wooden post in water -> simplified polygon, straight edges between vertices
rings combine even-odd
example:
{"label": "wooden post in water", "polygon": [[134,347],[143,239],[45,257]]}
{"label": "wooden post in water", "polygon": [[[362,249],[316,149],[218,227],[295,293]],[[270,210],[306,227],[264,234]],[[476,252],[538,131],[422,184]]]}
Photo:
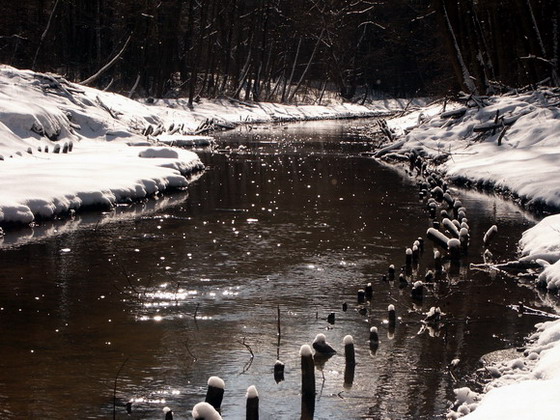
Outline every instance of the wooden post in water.
{"label": "wooden post in water", "polygon": [[259,420],[259,400],[258,393],[256,387],[253,385],[247,389],[247,393],[246,398],[247,398],[246,411],[246,420]]}
{"label": "wooden post in water", "polygon": [[452,262],[456,262],[455,263],[459,261],[461,256],[461,244],[460,240],[456,238],[451,238],[453,239],[449,239],[448,244],[449,255]]}
{"label": "wooden post in water", "polygon": [[371,327],[370,329],[369,342],[370,350],[375,353],[376,352],[379,345],[379,340],[378,331],[377,327]]}
{"label": "wooden post in water", "polygon": [[392,264],[391,264],[388,269],[388,280],[390,281],[394,280],[395,276],[395,266]]}
{"label": "wooden post in water", "polygon": [[345,349],[345,361],[344,382],[344,386],[348,388],[352,386],[354,378],[356,361],[355,363],[355,351],[353,342],[353,338],[350,334],[344,337],[343,342]]}
{"label": "wooden post in water", "polygon": [[405,252],[406,256],[405,260],[406,270],[407,274],[412,271],[412,258],[413,252],[411,248],[407,248]]}
{"label": "wooden post in water", "polygon": [[165,407],[164,406],[163,411],[165,415],[165,420],[173,420],[173,412],[169,407]]}
{"label": "wooden post in water", "polygon": [[274,368],[274,378],[277,383],[278,383],[284,380],[284,373],[285,367],[284,363],[279,360],[278,359],[275,363]]}
{"label": "wooden post in water", "polygon": [[301,412],[301,420],[309,420],[313,419],[315,400],[315,367],[311,347],[308,345],[303,345],[300,349],[302,380],[302,386],[301,393],[302,397]]}
{"label": "wooden post in water", "polygon": [[222,402],[224,393],[225,386],[225,382],[220,378],[216,376],[213,376],[208,379],[208,387],[206,396],[205,401],[215,408],[216,412],[220,412]]}
{"label": "wooden post in water", "polygon": [[388,307],[388,338],[392,339],[395,331],[396,325],[396,314],[394,305],[390,304]]}
{"label": "wooden post in water", "polygon": [[359,289],[357,295],[357,299],[358,303],[364,303],[365,301],[365,295],[366,297],[365,290],[363,289]]}

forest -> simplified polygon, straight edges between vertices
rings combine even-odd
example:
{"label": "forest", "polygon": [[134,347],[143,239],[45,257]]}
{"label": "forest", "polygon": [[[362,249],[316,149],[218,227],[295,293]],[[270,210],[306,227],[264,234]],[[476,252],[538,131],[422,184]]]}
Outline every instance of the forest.
{"label": "forest", "polygon": [[559,26],[560,1],[555,0],[192,0],[21,0],[0,4],[0,62],[17,67],[58,73],[72,81],[133,96],[152,97],[187,97],[191,105],[197,98],[224,96],[253,101],[274,101],[286,103],[318,103],[329,93],[346,100],[363,101],[372,96],[395,96],[444,95],[457,92],[488,94],[539,83],[558,86]]}

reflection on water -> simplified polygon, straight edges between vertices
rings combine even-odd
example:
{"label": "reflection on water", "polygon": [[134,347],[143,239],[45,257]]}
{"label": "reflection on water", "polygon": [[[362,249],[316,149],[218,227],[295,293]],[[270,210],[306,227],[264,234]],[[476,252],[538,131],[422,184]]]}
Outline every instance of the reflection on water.
{"label": "reflection on water", "polygon": [[[219,152],[200,154],[208,169],[204,176],[189,187],[189,197],[174,194],[164,200],[177,200],[136,217],[121,217],[107,223],[92,221],[67,230],[64,223],[52,223],[57,235],[0,250],[0,334],[0,412],[3,418],[22,417],[49,418],[110,418],[113,414],[113,394],[116,382],[116,418],[163,418],[162,407],[171,406],[177,418],[188,418],[192,406],[205,398],[207,378],[216,374],[227,382],[222,412],[229,419],[244,418],[246,387],[255,384],[260,394],[261,418],[288,419],[300,418],[300,345],[310,344],[317,333],[324,333],[338,353],[317,367],[317,393],[314,418],[431,419],[444,413],[454,387],[461,386],[483,353],[520,344],[538,318],[520,317],[506,305],[523,301],[530,306],[540,306],[534,290],[519,288],[511,278],[468,269],[468,261],[482,262],[481,236],[495,222],[503,233],[491,251],[499,258],[512,257],[519,234],[533,222],[516,208],[487,196],[459,193],[468,211],[472,245],[468,258],[461,267],[448,267],[448,275],[426,288],[422,302],[410,299],[410,286],[399,288],[399,281],[381,280],[391,263],[399,268],[405,263],[404,251],[430,224],[413,182],[359,154],[372,145],[352,132],[353,122],[322,123],[268,127],[225,133],[219,140]],[[352,381],[344,363],[343,336],[353,335],[357,360]],[[439,306],[445,314],[443,324],[423,329],[421,321],[431,306]],[[428,241],[416,273],[419,278],[433,265],[433,247]],[[365,304],[357,303],[357,290],[372,282],[374,298]],[[386,323],[388,304],[394,304],[399,319],[393,332]],[[278,356],[285,364],[285,380],[277,383],[272,372]],[[369,347],[369,327],[379,328],[379,347]],[[456,384],[447,367],[456,357],[462,361],[455,370]],[[337,316],[334,325],[326,321],[331,311]],[[126,414],[125,403],[132,402],[132,414]]]}

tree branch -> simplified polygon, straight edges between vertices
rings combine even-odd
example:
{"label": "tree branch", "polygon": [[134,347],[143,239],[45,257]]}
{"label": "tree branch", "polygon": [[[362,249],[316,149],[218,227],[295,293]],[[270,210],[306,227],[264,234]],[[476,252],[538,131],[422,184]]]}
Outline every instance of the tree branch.
{"label": "tree branch", "polygon": [[116,54],[116,56],[112,59],[105,65],[93,75],[82,81],[78,83],[81,85],[87,85],[95,81],[119,59],[122,55],[126,49],[131,39],[132,35],[129,35],[121,50]]}

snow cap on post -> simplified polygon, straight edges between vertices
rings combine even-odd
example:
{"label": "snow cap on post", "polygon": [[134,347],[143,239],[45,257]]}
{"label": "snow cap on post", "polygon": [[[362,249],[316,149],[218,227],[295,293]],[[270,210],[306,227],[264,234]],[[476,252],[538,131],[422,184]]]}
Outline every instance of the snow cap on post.
{"label": "snow cap on post", "polygon": [[346,335],[343,340],[343,343],[345,347],[345,362],[347,367],[350,366],[355,366],[355,351],[354,347],[353,338],[351,335]]}
{"label": "snow cap on post", "polygon": [[257,390],[255,386],[252,385],[248,387],[246,396],[247,400],[246,405],[246,420],[259,420],[259,399]]}
{"label": "snow cap on post", "polygon": [[163,411],[165,415],[165,420],[173,420],[173,411],[167,406],[163,408]]}
{"label": "snow cap on post", "polygon": [[379,342],[378,331],[377,327],[374,326],[370,328],[370,334],[369,339],[371,344],[372,343],[377,344]]}
{"label": "snow cap on post", "polygon": [[210,404],[206,402],[200,402],[193,407],[192,413],[194,420],[222,420],[222,418],[218,411]]}

